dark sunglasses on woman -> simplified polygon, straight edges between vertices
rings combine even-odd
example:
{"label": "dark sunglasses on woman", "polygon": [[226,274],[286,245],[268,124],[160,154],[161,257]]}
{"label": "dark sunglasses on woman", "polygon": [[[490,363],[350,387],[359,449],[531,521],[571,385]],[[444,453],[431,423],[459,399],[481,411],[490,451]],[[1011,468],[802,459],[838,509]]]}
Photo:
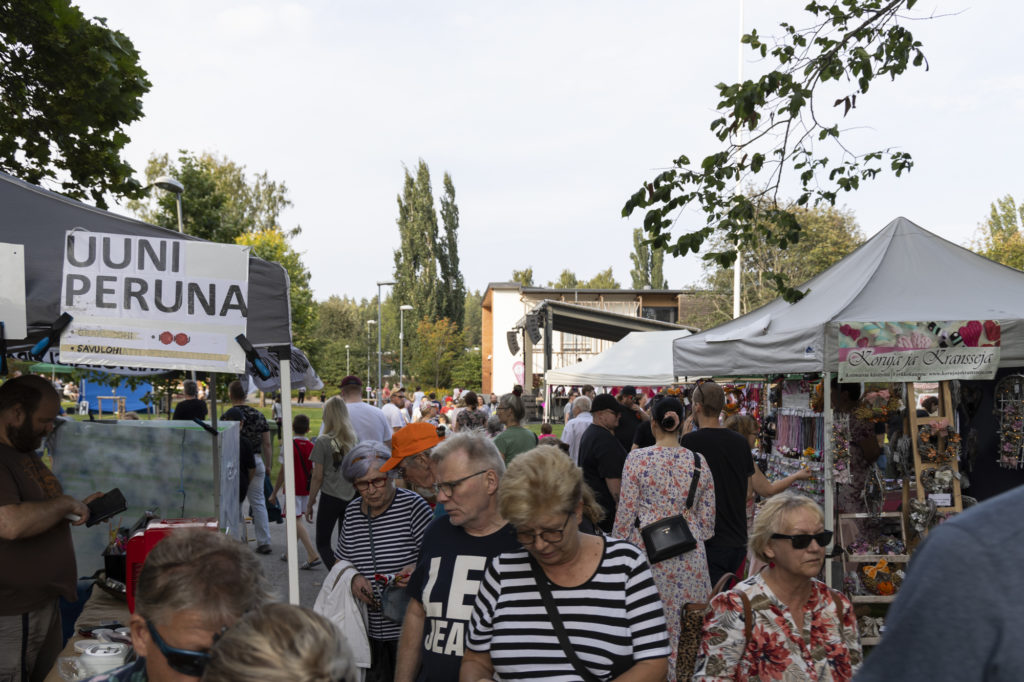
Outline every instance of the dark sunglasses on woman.
{"label": "dark sunglasses on woman", "polygon": [[777,533],[772,534],[771,539],[786,539],[790,540],[794,549],[805,549],[809,546],[812,539],[815,540],[820,547],[825,548],[831,542],[833,535],[833,531],[826,530],[816,534],[796,534],[792,535]]}

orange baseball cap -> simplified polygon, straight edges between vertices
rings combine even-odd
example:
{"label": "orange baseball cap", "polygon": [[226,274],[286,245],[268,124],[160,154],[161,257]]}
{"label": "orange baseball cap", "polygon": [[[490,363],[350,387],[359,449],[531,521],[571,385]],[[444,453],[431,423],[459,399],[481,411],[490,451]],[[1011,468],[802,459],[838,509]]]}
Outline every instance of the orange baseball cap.
{"label": "orange baseball cap", "polygon": [[428,450],[443,441],[444,437],[438,434],[438,427],[430,423],[422,422],[407,425],[394,433],[392,439],[392,457],[380,467],[380,472],[386,472],[396,467],[407,457],[413,456]]}

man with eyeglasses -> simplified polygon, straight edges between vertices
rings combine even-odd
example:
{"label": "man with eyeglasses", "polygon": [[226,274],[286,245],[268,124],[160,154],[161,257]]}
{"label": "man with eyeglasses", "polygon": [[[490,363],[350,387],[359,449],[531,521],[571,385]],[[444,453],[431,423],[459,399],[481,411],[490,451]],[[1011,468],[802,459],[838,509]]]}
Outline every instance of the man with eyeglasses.
{"label": "man with eyeglasses", "polygon": [[387,402],[381,409],[394,433],[409,423],[405,410],[405,391],[403,387],[398,387],[391,392]]}
{"label": "man with eyeglasses", "polygon": [[[444,430],[430,423],[420,422],[407,425],[395,433],[392,440],[391,457],[381,468],[381,473],[396,469],[403,480],[419,489],[431,490],[436,481],[434,465],[430,457],[431,449],[445,440]],[[445,515],[443,505],[434,503],[434,517]],[[427,501],[437,500],[434,496]]]}
{"label": "man with eyeglasses", "polygon": [[271,601],[272,595],[257,559],[244,545],[224,534],[207,530],[187,529],[175,532],[157,544],[147,557],[138,578],[135,599],[135,610],[129,621],[133,646],[139,657],[135,662],[92,678],[88,682],[183,682],[199,679],[210,657],[209,650],[217,637],[249,611]]}
{"label": "man with eyeglasses", "polygon": [[433,521],[426,531],[417,567],[409,581],[407,591],[411,598],[405,616],[398,652],[395,682],[448,681],[458,679],[468,625],[476,595],[488,560],[499,554],[520,549],[513,527],[502,519],[497,509],[497,492],[505,467],[502,455],[484,433],[475,430],[458,434],[437,445],[431,453],[438,481],[434,484],[439,506],[443,505],[448,515]]}

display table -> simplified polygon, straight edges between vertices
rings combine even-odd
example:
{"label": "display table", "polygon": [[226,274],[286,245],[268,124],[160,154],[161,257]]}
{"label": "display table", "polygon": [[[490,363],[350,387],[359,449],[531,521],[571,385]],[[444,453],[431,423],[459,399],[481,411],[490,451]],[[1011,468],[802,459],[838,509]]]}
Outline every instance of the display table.
{"label": "display table", "polygon": [[[80,626],[87,625],[97,625],[108,622],[117,621],[127,628],[129,620],[130,613],[126,602],[111,595],[94,585],[92,592],[85,604],[82,612],[75,624],[75,633],[68,641],[60,656],[75,656],[74,642],[84,639],[78,632]],[[46,677],[44,682],[63,682],[56,664]]]}

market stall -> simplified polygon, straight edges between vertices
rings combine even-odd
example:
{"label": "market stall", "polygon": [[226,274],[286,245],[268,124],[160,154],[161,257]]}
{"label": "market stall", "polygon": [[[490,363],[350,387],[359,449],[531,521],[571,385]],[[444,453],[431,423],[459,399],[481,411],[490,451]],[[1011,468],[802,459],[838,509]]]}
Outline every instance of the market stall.
{"label": "market stall", "polygon": [[[828,519],[836,512],[836,484],[862,473],[848,470],[851,446],[857,444],[850,425],[877,422],[871,414],[832,413],[832,377],[848,384],[868,385],[894,383],[911,415],[904,429],[910,438],[911,500],[940,514],[959,509],[960,473],[951,461],[944,461],[960,422],[955,414],[964,401],[943,397],[938,415],[918,420],[913,383],[924,380],[942,381],[941,396],[950,396],[959,386],[991,381],[999,368],[1024,367],[1024,273],[993,262],[945,240],[900,217],[844,259],[800,287],[806,296],[792,305],[780,298],[729,323],[673,342],[673,372],[678,375],[775,375],[781,373],[823,374],[819,396],[806,391],[776,413],[792,448],[818,455],[824,476],[823,499]],[[859,401],[860,409],[890,410],[889,401],[901,399],[881,388],[869,390],[872,402]],[[884,555],[872,564],[871,575],[891,575]],[[880,492],[867,481],[856,481],[868,496]],[[874,552],[865,552],[861,557],[878,558]],[[928,455],[930,443],[938,454]],[[815,397],[823,407],[814,410]]]}
{"label": "market stall", "polygon": [[[279,265],[247,254],[244,247],[216,244],[91,207],[0,173],[0,235],[0,285],[0,355],[87,367],[107,372],[144,374],[153,369],[183,369],[242,374],[247,352],[235,336],[240,334],[252,347],[271,348],[281,360],[290,360],[290,313],[288,273]],[[284,401],[284,445],[288,508],[294,508],[290,401]],[[294,516],[288,515],[290,597],[297,604],[298,586]],[[281,390],[290,392],[290,361],[280,362]],[[214,459],[218,458],[216,436],[212,436]],[[215,460],[213,472],[221,470]]]}

